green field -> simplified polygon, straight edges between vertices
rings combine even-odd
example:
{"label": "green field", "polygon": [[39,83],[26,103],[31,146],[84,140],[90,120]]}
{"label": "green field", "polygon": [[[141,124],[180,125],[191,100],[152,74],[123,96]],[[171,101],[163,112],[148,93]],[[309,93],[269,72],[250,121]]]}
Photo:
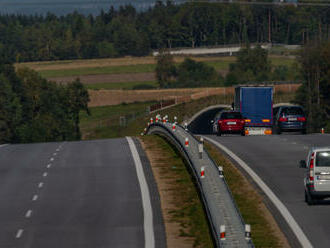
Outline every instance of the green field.
{"label": "green field", "polygon": [[149,86],[149,88],[155,88],[159,87],[159,84],[157,82],[153,81],[149,82],[148,81],[144,82],[126,82],[106,83],[100,83],[86,84],[86,88],[89,89],[93,90],[108,89],[122,89],[126,90],[141,89],[145,88],[146,90]]}
{"label": "green field", "polygon": [[[91,75],[110,74],[116,74],[139,73],[143,73],[154,72],[156,67],[155,63],[150,64],[143,64],[107,66],[83,67],[79,68],[43,70],[39,70],[39,72],[43,77],[50,78],[58,77],[75,76]],[[222,57],[215,60],[211,57],[209,61],[207,59],[203,59],[204,62],[209,65],[220,71],[225,71],[229,70],[229,64],[234,62],[234,57]],[[290,57],[278,56],[269,56],[273,66],[283,65],[290,66],[294,63],[295,59]],[[91,60],[90,64],[97,63],[97,60]]]}
{"label": "green field", "polygon": [[155,70],[156,65],[154,64],[136,64],[138,65],[116,66],[95,67],[83,68],[85,67],[75,69],[71,69],[51,70],[42,70],[38,72],[44,77],[47,78],[59,77],[74,76],[92,75],[109,74],[137,73],[154,72]]}

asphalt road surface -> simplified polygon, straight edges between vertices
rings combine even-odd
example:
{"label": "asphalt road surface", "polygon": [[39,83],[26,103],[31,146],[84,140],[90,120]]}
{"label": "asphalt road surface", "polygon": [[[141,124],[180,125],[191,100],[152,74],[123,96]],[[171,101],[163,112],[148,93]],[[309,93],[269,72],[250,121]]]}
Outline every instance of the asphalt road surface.
{"label": "asphalt road surface", "polygon": [[285,135],[253,136],[248,136],[244,137],[232,135],[218,137],[211,135],[207,136],[228,148],[244,161],[261,178],[282,202],[287,208],[314,247],[330,247],[330,200],[325,200],[314,206],[308,206],[304,201],[304,190],[303,181],[305,170],[298,167],[299,161],[306,158],[308,150],[311,146],[330,146],[330,135],[313,134],[307,135],[283,134]]}
{"label": "asphalt road surface", "polygon": [[[146,247],[144,233],[154,229],[155,247],[164,247],[165,241],[165,234],[160,212],[159,198],[158,194],[154,189],[150,190],[150,196],[153,215],[153,228],[145,224],[144,206],[137,172],[130,148],[126,139],[105,140],[80,142],[52,143],[15,145],[0,146],[0,248],[39,248],[108,247]],[[142,169],[145,173],[147,185],[155,185],[146,159],[139,145],[135,141],[142,163]]]}

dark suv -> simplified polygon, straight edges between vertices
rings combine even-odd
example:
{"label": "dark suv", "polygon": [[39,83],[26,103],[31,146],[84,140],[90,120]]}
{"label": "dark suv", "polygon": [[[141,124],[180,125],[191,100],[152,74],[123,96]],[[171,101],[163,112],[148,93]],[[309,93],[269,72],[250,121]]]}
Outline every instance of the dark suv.
{"label": "dark suv", "polygon": [[302,133],[302,134],[306,134],[306,122],[307,122],[305,114],[302,107],[300,106],[288,105],[284,105],[286,106],[279,106],[274,108],[273,111],[273,133],[281,134],[282,131],[298,131]]}

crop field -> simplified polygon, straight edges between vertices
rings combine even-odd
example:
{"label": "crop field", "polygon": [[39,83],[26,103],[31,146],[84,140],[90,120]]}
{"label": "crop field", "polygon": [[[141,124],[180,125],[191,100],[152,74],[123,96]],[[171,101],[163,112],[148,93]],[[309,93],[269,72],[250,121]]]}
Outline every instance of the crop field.
{"label": "crop field", "polygon": [[[27,67],[36,70],[44,77],[53,81],[66,83],[71,81],[78,77],[79,77],[84,84],[100,83],[139,82],[152,82],[156,80],[155,75],[156,61],[155,57],[147,56],[149,57],[132,57],[118,58],[100,59],[78,60],[57,61],[49,62],[37,62],[21,63],[15,64],[16,68]],[[203,57],[191,57],[197,61],[202,61],[211,66],[224,75],[229,71],[229,64],[235,62],[235,56],[205,56]],[[290,66],[295,62],[294,57],[273,55],[270,56],[273,66],[283,65]],[[186,58],[182,56],[176,56],[173,61],[177,64],[181,63]],[[112,88],[111,85],[105,88]]]}

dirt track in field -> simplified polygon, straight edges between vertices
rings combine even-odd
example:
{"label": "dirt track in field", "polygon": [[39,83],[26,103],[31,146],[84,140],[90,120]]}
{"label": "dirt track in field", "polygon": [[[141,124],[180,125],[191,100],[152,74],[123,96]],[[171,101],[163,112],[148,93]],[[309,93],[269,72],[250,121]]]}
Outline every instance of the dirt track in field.
{"label": "dirt track in field", "polygon": [[107,74],[93,75],[71,76],[62,77],[48,78],[48,79],[57,83],[66,83],[74,81],[76,78],[80,78],[81,82],[84,84],[108,83],[129,82],[145,82],[156,81],[156,78],[155,73],[151,72],[152,73],[138,73],[116,74]]}

